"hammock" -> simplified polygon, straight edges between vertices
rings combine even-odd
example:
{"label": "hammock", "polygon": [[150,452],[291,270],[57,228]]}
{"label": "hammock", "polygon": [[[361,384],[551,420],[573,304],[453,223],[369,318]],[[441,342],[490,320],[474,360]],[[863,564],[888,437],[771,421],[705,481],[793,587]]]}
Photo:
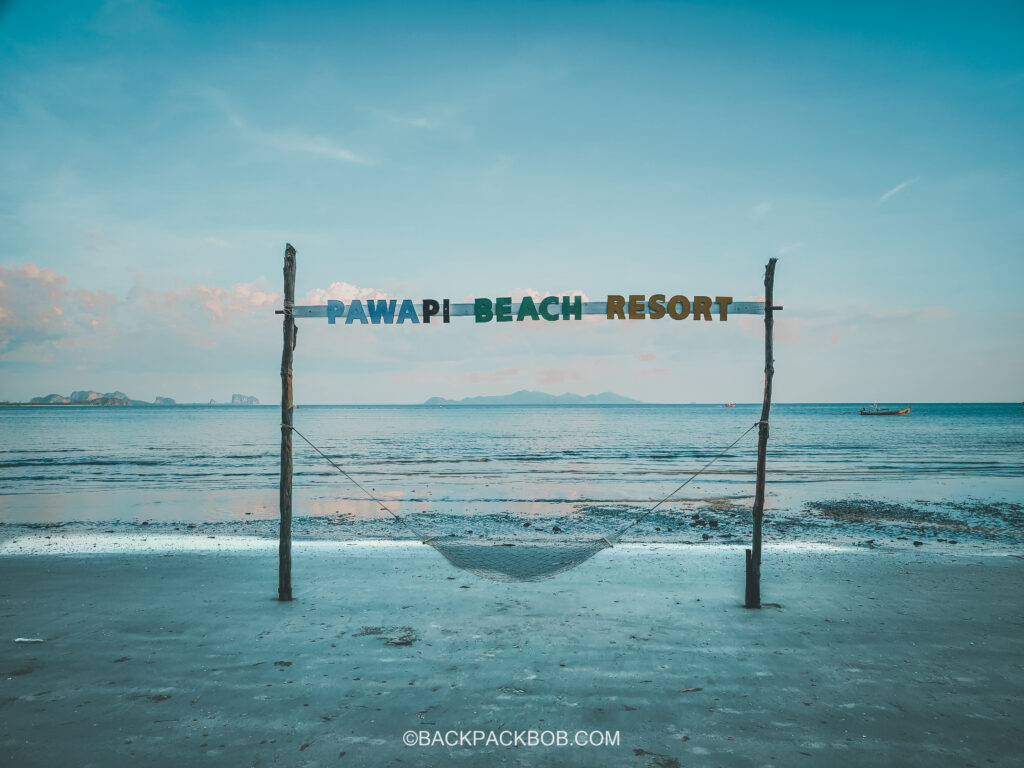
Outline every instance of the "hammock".
{"label": "hammock", "polygon": [[636,526],[725,454],[762,422],[757,421],[727,447],[666,496],[620,530],[606,537],[570,540],[531,540],[494,543],[452,534],[447,536],[427,536],[405,517],[396,513],[361,484],[293,426],[285,425],[366,495],[411,532],[423,543],[435,549],[453,565],[488,580],[503,582],[527,582],[541,580],[574,568],[590,559],[599,552],[612,546],[628,531]]}
{"label": "hammock", "polygon": [[510,543],[492,543],[455,536],[427,540],[423,542],[436,550],[456,567],[492,581],[513,582],[526,582],[544,579],[578,566],[612,544],[607,538],[569,542],[560,541],[550,542],[540,540]]}

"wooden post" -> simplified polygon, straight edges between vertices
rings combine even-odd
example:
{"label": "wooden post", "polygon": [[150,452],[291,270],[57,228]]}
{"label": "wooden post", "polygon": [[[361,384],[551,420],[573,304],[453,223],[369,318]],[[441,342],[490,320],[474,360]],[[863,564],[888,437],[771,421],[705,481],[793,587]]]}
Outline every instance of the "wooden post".
{"label": "wooden post", "polygon": [[290,244],[286,244],[284,266],[283,350],[281,368],[282,395],[281,406],[281,456],[279,505],[280,509],[279,567],[279,601],[292,601],[291,568],[292,479],[293,471],[292,442],[293,404],[293,377],[292,373],[293,353],[296,342],[296,328],[293,309],[296,271],[296,251]]}
{"label": "wooden post", "polygon": [[745,608],[761,608],[760,584],[763,516],[765,495],[766,469],[766,452],[769,433],[769,420],[774,369],[773,348],[773,312],[776,308],[773,304],[774,273],[777,259],[772,257],[766,266],[765,277],[765,378],[763,402],[758,434],[757,467],[755,497],[753,508],[753,525],[752,548],[746,552]]}

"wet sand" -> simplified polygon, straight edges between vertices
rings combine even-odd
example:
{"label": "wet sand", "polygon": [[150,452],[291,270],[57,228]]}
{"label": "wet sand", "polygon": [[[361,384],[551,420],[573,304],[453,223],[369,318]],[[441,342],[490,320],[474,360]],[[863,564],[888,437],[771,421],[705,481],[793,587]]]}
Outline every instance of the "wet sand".
{"label": "wet sand", "polygon": [[[528,584],[493,584],[457,570],[422,544],[296,543],[293,603],[276,602],[276,553],[267,539],[192,536],[193,547],[161,541],[153,550],[73,555],[92,546],[85,537],[63,547],[64,554],[15,554],[9,540],[0,559],[0,681],[0,763],[18,766],[84,765],[284,765],[815,766],[975,766],[1014,764],[1024,737],[1024,614],[1020,592],[1024,563],[1019,555],[953,547],[905,545],[881,550],[817,547],[771,548],[766,552],[762,611],[742,610],[742,548],[724,546],[621,545],[554,579]],[[619,745],[595,747],[405,746],[403,732],[454,730],[619,732]],[[13,643],[19,637],[44,639],[40,644]],[[46,532],[32,532],[43,549]]]}
{"label": "wet sand", "polygon": [[[294,539],[308,542],[388,540],[417,541],[427,537],[462,536],[486,542],[546,539],[551,541],[592,540],[624,530],[623,543],[735,545],[750,541],[752,498],[742,496],[702,497],[668,502],[637,525],[631,523],[648,508],[635,503],[575,504],[566,509],[547,504],[545,515],[523,516],[497,503],[487,510],[427,511],[404,516],[410,527],[392,518],[370,501],[359,513],[338,502],[323,508],[323,514],[295,514],[292,527]],[[833,499],[804,500],[798,507],[768,507],[765,522],[766,541],[817,545],[902,549],[916,542],[932,551],[1010,551],[1024,554],[1024,503],[979,499],[901,502],[890,499],[850,497]],[[264,505],[224,516],[217,512],[222,497],[209,498],[199,493],[149,503],[151,515],[126,519],[75,518],[71,513],[107,501],[113,494],[99,494],[88,504],[82,500],[91,494],[65,494],[52,514],[17,515],[47,504],[48,497],[22,503],[27,495],[0,498],[0,510],[12,519],[0,523],[0,554],[48,551],[156,551],[182,538],[192,541],[185,546],[209,549],[208,539],[224,542],[251,537],[254,547],[269,547],[278,539],[277,511]],[[179,515],[187,500],[193,519]],[[212,509],[205,517],[199,511]]]}

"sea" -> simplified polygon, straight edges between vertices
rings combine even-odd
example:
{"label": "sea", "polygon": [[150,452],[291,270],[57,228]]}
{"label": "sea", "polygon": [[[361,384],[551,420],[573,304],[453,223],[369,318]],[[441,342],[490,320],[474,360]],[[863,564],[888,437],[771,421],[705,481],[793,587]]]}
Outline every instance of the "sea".
{"label": "sea", "polygon": [[[387,535],[392,515],[472,527],[472,520],[497,520],[549,530],[553,520],[577,520],[596,528],[632,518],[661,501],[654,528],[713,538],[741,534],[753,499],[760,404],[692,405],[482,406],[302,406],[294,412],[294,515],[314,535],[325,530]],[[277,516],[281,442],[280,409],[272,406],[54,407],[0,407],[0,523],[5,526],[114,525],[192,526],[229,523],[268,533]],[[772,407],[767,467],[767,514],[798,529],[803,521],[836,523],[853,518],[943,519],[967,529],[1018,531],[1024,499],[1024,406],[1020,403],[916,404],[908,416],[863,417],[860,404],[777,404]],[[716,515],[723,520],[714,529],[697,524]],[[337,468],[306,443],[299,434],[323,452]]]}

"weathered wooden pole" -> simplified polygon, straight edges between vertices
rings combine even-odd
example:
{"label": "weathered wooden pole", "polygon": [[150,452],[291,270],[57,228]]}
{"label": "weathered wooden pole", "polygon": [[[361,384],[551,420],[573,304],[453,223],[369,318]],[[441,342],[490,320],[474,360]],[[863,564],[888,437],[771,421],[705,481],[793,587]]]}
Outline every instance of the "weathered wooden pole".
{"label": "weathered wooden pole", "polygon": [[746,551],[745,607],[749,609],[761,608],[760,584],[763,516],[764,509],[766,474],[766,453],[769,434],[769,420],[774,369],[773,348],[773,311],[781,308],[773,305],[774,274],[777,258],[771,258],[766,267],[764,283],[765,287],[765,378],[763,402],[758,434],[757,464],[755,496],[753,508],[753,524],[752,547]]}
{"label": "weathered wooden pole", "polygon": [[291,568],[292,479],[293,471],[292,440],[293,406],[293,376],[292,372],[293,354],[296,342],[296,328],[294,316],[294,299],[296,268],[296,251],[290,244],[286,244],[284,266],[283,349],[281,368],[282,396],[281,405],[281,459],[280,478],[279,601],[292,601]]}

